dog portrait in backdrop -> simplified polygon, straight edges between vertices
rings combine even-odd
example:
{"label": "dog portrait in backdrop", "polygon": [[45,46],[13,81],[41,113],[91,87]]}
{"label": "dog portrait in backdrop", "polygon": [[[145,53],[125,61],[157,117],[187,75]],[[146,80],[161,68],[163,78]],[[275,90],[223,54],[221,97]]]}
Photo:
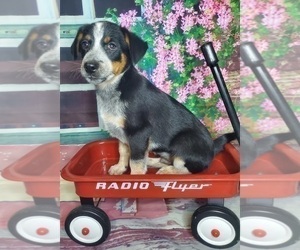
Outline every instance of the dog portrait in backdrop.
{"label": "dog portrait in backdrop", "polygon": [[31,29],[26,37],[19,46],[18,49],[24,60],[37,60],[34,67],[34,73],[43,80],[48,83],[52,83],[59,84],[60,74],[59,37],[59,25],[56,23],[52,24],[47,24],[39,25]]}

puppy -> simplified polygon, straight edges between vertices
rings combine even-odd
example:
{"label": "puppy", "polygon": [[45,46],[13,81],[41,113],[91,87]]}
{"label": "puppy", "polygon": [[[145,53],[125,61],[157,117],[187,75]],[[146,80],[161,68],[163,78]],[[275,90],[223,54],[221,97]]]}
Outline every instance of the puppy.
{"label": "puppy", "polygon": [[[109,175],[119,175],[125,172],[129,163],[131,174],[145,174],[147,170],[147,163],[161,168],[157,174],[184,174],[197,173],[208,167],[215,154],[219,152],[228,141],[235,139],[234,134],[226,134],[213,141],[206,127],[189,111],[181,104],[174,99],[157,88],[138,72],[134,66],[144,55],[148,47],[146,42],[124,28],[109,22],[97,22],[80,27],[71,48],[74,59],[82,56],[81,72],[87,81],[95,85],[100,113],[103,120],[105,128],[111,135],[119,140],[119,148],[120,158],[118,163],[109,169]],[[147,157],[149,150],[161,156],[160,162],[147,162]]]}
{"label": "puppy", "polygon": [[19,46],[18,48],[24,60],[33,59],[37,59],[34,70],[35,74],[43,79],[45,82],[59,84],[60,74],[60,67],[59,44],[59,25],[56,23],[52,24],[46,24],[37,26],[31,29],[27,36]]}

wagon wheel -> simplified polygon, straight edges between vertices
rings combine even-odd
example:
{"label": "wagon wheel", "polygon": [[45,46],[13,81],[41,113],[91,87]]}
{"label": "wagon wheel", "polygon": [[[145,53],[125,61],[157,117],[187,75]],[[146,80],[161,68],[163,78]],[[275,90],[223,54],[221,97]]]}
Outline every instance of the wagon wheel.
{"label": "wagon wheel", "polygon": [[90,205],[83,205],[72,210],[67,217],[65,223],[65,228],[66,232],[71,239],[76,242],[82,245],[87,246],[95,246],[100,244],[105,241],[108,236],[110,232],[111,227],[109,218],[104,211],[97,207]]}
{"label": "wagon wheel", "polygon": [[278,248],[290,245],[294,243],[299,239],[300,234],[299,230],[300,226],[299,220],[293,215],[286,211],[279,208],[254,205],[252,206],[241,206],[241,244],[252,247],[259,248]]}
{"label": "wagon wheel", "polygon": [[8,228],[11,233],[17,238],[30,243],[41,245],[45,246],[58,245],[60,241],[60,212],[58,208],[59,207],[39,206],[25,208],[19,211],[11,217],[8,223]]}
{"label": "wagon wheel", "polygon": [[210,247],[219,249],[224,248],[228,248],[235,245],[239,240],[239,220],[237,216],[230,210],[226,208],[221,206],[211,205],[206,205],[197,209],[194,213],[192,217],[191,227],[193,236],[201,243]]}

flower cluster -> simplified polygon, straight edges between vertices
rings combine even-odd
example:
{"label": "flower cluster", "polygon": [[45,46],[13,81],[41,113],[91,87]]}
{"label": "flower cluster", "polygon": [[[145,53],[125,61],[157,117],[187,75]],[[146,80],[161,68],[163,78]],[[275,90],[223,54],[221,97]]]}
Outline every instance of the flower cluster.
{"label": "flower cluster", "polygon": [[136,10],[129,10],[129,11],[125,13],[121,13],[120,16],[120,24],[121,26],[126,28],[129,29],[133,26],[135,25],[137,12]]}

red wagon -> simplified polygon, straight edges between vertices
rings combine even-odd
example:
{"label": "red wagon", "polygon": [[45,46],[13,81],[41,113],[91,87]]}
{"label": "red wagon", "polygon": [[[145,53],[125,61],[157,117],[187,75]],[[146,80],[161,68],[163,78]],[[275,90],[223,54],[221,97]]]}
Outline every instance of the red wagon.
{"label": "red wagon", "polygon": [[8,230],[17,238],[30,243],[47,246],[54,245],[58,245],[60,241],[60,212],[56,200],[59,196],[60,192],[59,187],[59,172],[60,162],[59,153],[60,147],[59,142],[54,142],[39,146],[3,170],[2,175],[5,178],[9,180],[23,182],[27,193],[32,196],[35,204],[35,206],[23,209],[14,214],[8,221]]}
{"label": "red wagon", "polygon": [[[107,175],[110,167],[118,162],[119,155],[118,150],[118,141],[114,139],[107,139],[86,144],[70,161],[63,169],[61,175],[66,180],[74,182],[77,195],[80,197],[81,205],[70,212],[66,219],[65,225],[65,229],[69,237],[79,244],[90,246],[101,244],[108,237],[110,230],[110,222],[108,217],[103,210],[94,205],[94,198],[191,198],[212,198],[216,200],[235,196],[239,191],[239,156],[238,152],[233,145],[227,144],[224,151],[218,154],[212,162],[209,168],[200,174],[186,175],[156,175],[157,169],[149,167],[147,175],[131,175],[128,172],[122,175],[116,176]],[[194,212],[191,225],[193,234],[195,238],[204,244],[213,247],[221,248],[233,246],[239,239],[239,219],[232,211],[223,206],[212,204],[208,204],[205,206],[201,207]]]}

